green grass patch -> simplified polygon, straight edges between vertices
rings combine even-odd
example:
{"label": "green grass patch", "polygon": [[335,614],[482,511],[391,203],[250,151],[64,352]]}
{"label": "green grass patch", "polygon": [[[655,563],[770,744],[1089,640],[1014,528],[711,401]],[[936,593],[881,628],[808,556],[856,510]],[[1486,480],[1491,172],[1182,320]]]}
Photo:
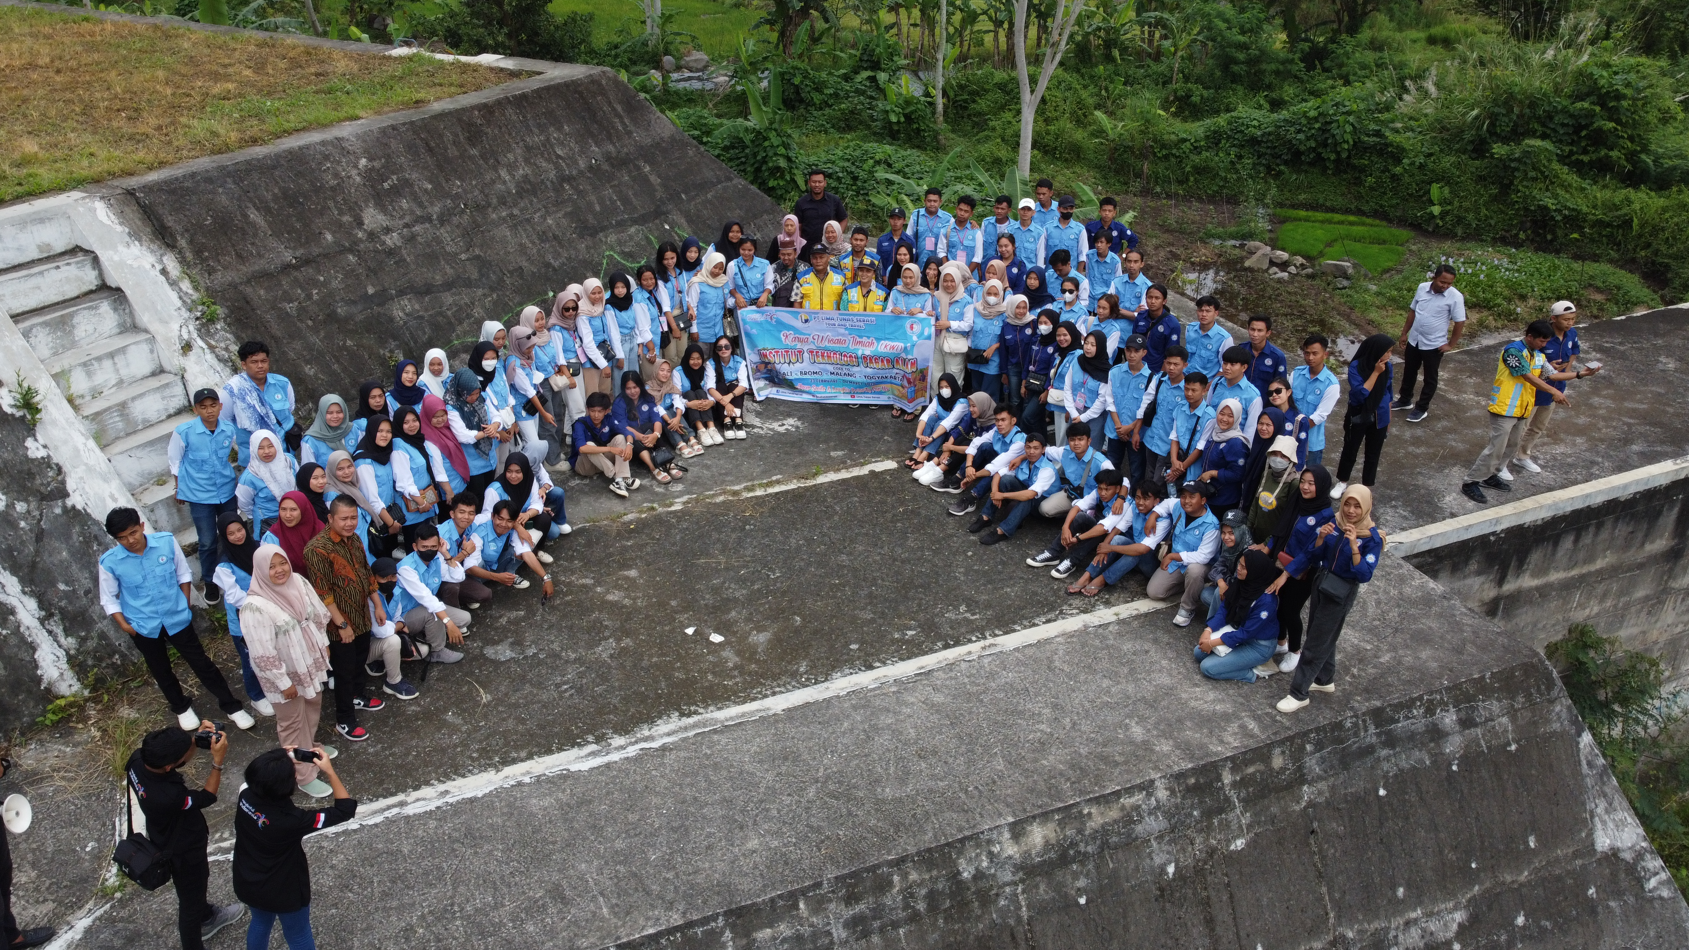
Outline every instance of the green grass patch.
{"label": "green grass patch", "polygon": [[[752,36],[754,25],[763,13],[751,6],[730,6],[717,0],[663,0],[664,14],[674,14],[668,29],[689,34],[696,39],[682,36],[681,43],[704,51],[715,63],[737,54],[741,39]],[[632,0],[554,0],[548,8],[559,17],[575,11],[594,14],[594,44],[600,47],[617,44],[642,33],[644,28],[642,9]],[[766,31],[757,31],[759,41],[767,35]]]}
{"label": "green grass patch", "polygon": [[1344,258],[1354,261],[1375,275],[1386,273],[1400,264],[1405,253],[1403,247],[1412,237],[1411,232],[1390,226],[1384,222],[1356,216],[1279,209],[1273,213],[1284,221],[1273,241],[1274,247],[1313,261]]}
{"label": "green grass patch", "polygon": [[1302,221],[1326,224],[1363,226],[1389,227],[1388,222],[1365,217],[1332,213],[1304,211],[1289,209],[1273,209],[1272,216],[1282,221]]}

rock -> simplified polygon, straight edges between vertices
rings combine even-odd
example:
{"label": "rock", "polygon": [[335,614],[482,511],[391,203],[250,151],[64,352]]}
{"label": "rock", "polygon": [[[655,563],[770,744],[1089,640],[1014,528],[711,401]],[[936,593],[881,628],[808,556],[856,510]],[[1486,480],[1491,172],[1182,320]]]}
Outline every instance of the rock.
{"label": "rock", "polygon": [[1349,278],[1353,271],[1353,267],[1349,262],[1337,260],[1327,260],[1320,263],[1320,269],[1325,273],[1337,278]]}
{"label": "rock", "polygon": [[1290,259],[1290,263],[1298,268],[1306,268],[1309,263],[1306,259],[1300,256],[1292,256]]}
{"label": "rock", "polygon": [[671,55],[664,55],[661,60],[661,70],[666,73],[673,72],[677,69],[677,64],[675,58]]}
{"label": "rock", "polygon": [[1270,259],[1270,249],[1262,245],[1259,249],[1252,252],[1252,256],[1245,262],[1244,267],[1251,269],[1265,271],[1268,267]]}
{"label": "rock", "polygon": [[725,88],[733,84],[733,77],[728,74],[722,74],[711,77],[709,81],[717,88]]}
{"label": "rock", "polygon": [[701,51],[695,50],[682,57],[679,64],[688,71],[702,71],[708,68],[710,61],[708,56]]}
{"label": "rock", "polygon": [[1289,261],[1290,256],[1287,252],[1280,250],[1271,250],[1270,257],[1273,263],[1278,264],[1283,264]]}
{"label": "rock", "polygon": [[1339,278],[1334,281],[1335,288],[1339,289],[1346,289],[1352,285],[1352,281],[1347,278]]}
{"label": "rock", "polygon": [[1286,271],[1289,275],[1296,276],[1300,271],[1296,265],[1292,264],[1287,267]]}
{"label": "rock", "polygon": [[1268,275],[1270,278],[1288,280],[1290,276],[1287,272],[1281,271],[1274,271]]}
{"label": "rock", "polygon": [[1253,255],[1264,249],[1270,250],[1269,246],[1259,241],[1250,241],[1243,246],[1246,253]]}

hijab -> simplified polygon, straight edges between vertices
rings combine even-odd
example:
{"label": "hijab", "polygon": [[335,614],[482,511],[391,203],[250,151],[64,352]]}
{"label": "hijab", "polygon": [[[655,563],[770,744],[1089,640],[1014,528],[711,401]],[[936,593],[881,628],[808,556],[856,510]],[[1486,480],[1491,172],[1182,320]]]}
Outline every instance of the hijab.
{"label": "hijab", "polygon": [[1284,550],[1296,521],[1302,518],[1317,516],[1330,508],[1329,494],[1332,483],[1332,475],[1320,464],[1309,464],[1303,474],[1312,474],[1315,481],[1315,489],[1313,498],[1303,498],[1300,486],[1300,476],[1292,491],[1290,504],[1286,506],[1273,533],[1273,549],[1275,553]]}
{"label": "hijab", "polygon": [[[1367,337],[1361,344],[1352,362],[1356,366],[1363,380],[1371,375],[1371,370],[1395,344],[1395,340],[1388,335],[1380,333]],[[1358,414],[1368,428],[1375,425],[1379,405],[1388,392],[1388,388],[1382,378],[1374,386],[1361,405]]]}
{"label": "hijab", "polygon": [[800,227],[793,235],[787,235],[785,229],[786,222],[790,222],[797,226],[801,223],[795,214],[787,214],[782,218],[781,229],[775,240],[770,242],[770,250],[778,251],[780,237],[789,237],[801,258],[808,242],[802,236]]}
{"label": "hijab", "polygon": [[[1284,419],[1282,412],[1270,406],[1263,410],[1262,415],[1274,419],[1275,438],[1269,439],[1260,438],[1257,432],[1245,461],[1244,474],[1241,482],[1242,496],[1245,500],[1253,497],[1258,490],[1266,469],[1267,456],[1277,442]],[[1293,450],[1289,457],[1294,468],[1296,454]]]}
{"label": "hijab", "polygon": [[[277,500],[294,488],[294,471],[281,439],[268,429],[261,429],[254,432],[249,440],[249,456],[247,471],[259,478]],[[275,457],[269,462],[261,461],[258,453],[261,442],[269,440],[275,447]]]}
{"label": "hijab", "polygon": [[[990,318],[1002,315],[1005,311],[1007,303],[1007,297],[1005,293],[1005,283],[995,278],[991,278],[985,282],[978,300],[974,305],[976,312],[982,316]],[[988,302],[987,297],[994,287],[999,295],[999,300],[997,304],[993,305]]]}
{"label": "hijab", "polygon": [[[967,267],[956,262],[946,262],[941,268],[939,287],[935,292],[935,299],[940,318],[948,319],[948,310],[952,303],[958,301],[969,302],[965,291],[970,281]],[[955,293],[948,293],[943,290],[943,279],[946,274],[954,278],[957,289]]]}
{"label": "hijab", "polygon": [[[829,220],[824,224],[822,242],[834,258],[841,258],[851,255],[852,249],[848,238],[844,233],[842,225],[838,221]],[[829,232],[837,236],[832,238],[828,237]]]}
{"label": "hijab", "polygon": [[385,389],[377,379],[367,379],[359,387],[358,403],[359,408],[353,416],[357,419],[365,419],[377,415],[386,416],[386,410],[384,401],[381,409],[372,409],[369,405],[369,397],[372,392]]}
{"label": "hijab", "polygon": [[666,359],[659,359],[656,364],[657,370],[656,379],[660,380],[662,367],[668,366],[670,370],[670,379],[665,383],[656,383],[657,388],[653,395],[660,401],[664,400],[669,394],[680,395],[681,391],[678,385],[677,372],[671,362]]}
{"label": "hijab", "polygon": [[[1024,295],[1010,295],[1005,302],[1004,314],[1007,324],[1014,326],[1024,326],[1036,320],[1037,310],[1032,307]],[[1020,304],[1027,303],[1025,316],[1019,315]]]}
{"label": "hijab", "polygon": [[[1369,532],[1376,525],[1371,516],[1373,501],[1370,489],[1361,485],[1350,485],[1344,492],[1336,508],[1336,517],[1340,528],[1351,527],[1359,533]],[[1352,525],[1345,521],[1341,502],[1351,497],[1357,498],[1363,510],[1360,519]]]}
{"label": "hijab", "polygon": [[[446,403],[450,409],[457,412],[464,426],[477,434],[481,428],[489,424],[485,397],[471,404],[467,399],[468,394],[481,391],[480,379],[472,369],[464,368],[454,374],[447,389]],[[475,446],[484,453],[488,450],[485,444],[493,440],[491,436],[477,438]]]}
{"label": "hijab", "polygon": [[[437,397],[443,397],[445,387],[451,376],[450,362],[445,351],[438,348],[428,349],[422,362],[422,372],[418,382],[430,393]],[[437,357],[443,369],[439,375],[434,375],[429,368]]]}
{"label": "hijab", "polygon": [[370,422],[357,446],[356,459],[369,459],[380,465],[390,464],[393,447],[392,440],[384,447],[378,445],[376,439],[381,422],[388,421],[391,431],[397,431],[391,420],[375,419]]}
{"label": "hijab", "polygon": [[467,480],[471,477],[466,457],[460,444],[450,428],[449,421],[443,426],[435,426],[431,421],[436,414],[446,410],[444,400],[432,394],[424,398],[419,416],[422,426],[421,434],[426,441],[437,448],[446,462],[452,466],[463,479]]}
{"label": "hijab", "polygon": [[1037,342],[1037,346],[1051,346],[1055,345],[1055,334],[1057,327],[1057,323],[1052,319],[1049,326],[1049,330],[1045,332],[1040,332]]}
{"label": "hijab", "polygon": [[970,410],[975,421],[983,426],[989,426],[994,416],[996,407],[995,401],[984,392],[975,392],[967,397],[970,404]]}
{"label": "hijab", "polygon": [[485,389],[491,385],[497,373],[497,367],[490,371],[485,369],[482,365],[490,355],[497,359],[497,348],[492,342],[484,340],[475,344],[470,355],[467,368],[477,379],[480,388]]}
{"label": "hijab", "polygon": [[1070,342],[1065,348],[1058,343],[1056,356],[1052,370],[1059,367],[1061,363],[1069,353],[1081,349],[1084,336],[1073,321],[1068,320],[1059,322],[1057,327],[1058,335],[1060,330],[1066,328]]}
{"label": "hijab", "polygon": [[283,496],[283,500],[292,499],[301,510],[301,521],[291,528],[278,518],[268,530],[278,538],[282,550],[292,564],[304,564],[304,546],[324,529],[323,522],[319,520],[311,503],[304,493],[296,490],[288,492]]}
{"label": "hijab", "polygon": [[1243,556],[1242,562],[1245,568],[1246,577],[1234,581],[1228,588],[1224,598],[1226,621],[1235,629],[1241,630],[1247,620],[1251,607],[1271,583],[1278,578],[1281,570],[1271,556],[1259,550],[1249,550]]}
{"label": "hijab", "polygon": [[[220,557],[246,573],[249,577],[253,574],[254,556],[259,547],[251,529],[237,511],[227,511],[219,515],[216,522],[217,526]],[[238,547],[228,540],[227,529],[234,524],[241,524],[245,530],[246,541]]]}
{"label": "hijab", "polygon": [[1095,356],[1085,356],[1081,342],[1078,352],[1077,366],[1085,375],[1100,382],[1106,382],[1111,368],[1107,354],[1107,336],[1100,330],[1094,330],[1085,336],[1095,342]]}
{"label": "hijab", "polygon": [[1222,523],[1222,527],[1231,527],[1234,535],[1232,545],[1225,545],[1222,540],[1221,554],[1232,563],[1254,542],[1242,508],[1236,508],[1228,512]]}
{"label": "hijab", "polygon": [[698,238],[689,236],[683,240],[677,255],[677,271],[686,274],[690,274],[696,271],[701,265],[703,255],[696,261],[688,262],[687,253],[692,248],[702,249],[702,245]]}
{"label": "hijab", "polygon": [[604,290],[602,282],[597,277],[590,277],[582,281],[579,302],[579,315],[584,317],[599,316],[604,313],[604,303],[593,304],[590,299],[590,293],[593,289]]}
{"label": "hijab", "polygon": [[297,491],[306,496],[312,509],[316,514],[319,520],[326,523],[327,517],[327,507],[323,492],[317,492],[310,489],[310,481],[315,472],[322,470],[322,466],[314,462],[302,465],[296,475],[295,483]]}
{"label": "hijab", "polygon": [[[1242,410],[1240,401],[1234,398],[1227,398],[1222,401],[1216,411],[1215,431],[1209,441],[1209,445],[1216,445],[1234,439],[1243,440],[1244,436],[1241,427]],[[1231,427],[1221,430],[1218,425],[1218,411],[1229,406],[1232,410],[1233,420]]]}
{"label": "hijab", "polygon": [[[393,385],[387,391],[399,405],[413,407],[420,404],[422,397],[428,392],[421,384],[422,369],[414,360],[404,359],[399,362],[395,368]],[[416,367],[418,371],[418,384],[406,386],[402,380],[404,370],[407,366]]]}
{"label": "hijab", "polygon": [[539,307],[531,305],[523,308],[519,315],[518,326],[523,327],[532,332],[537,332],[538,327],[537,322],[538,318],[542,312]]}
{"label": "hijab", "polygon": [[[510,454],[496,481],[503,486],[510,500],[520,511],[527,504],[534,487],[535,479],[530,462],[526,454],[518,451]],[[522,476],[513,484],[508,478],[508,468],[512,465],[518,466]]]}
{"label": "hijab", "polygon": [[[921,268],[912,263],[903,265],[899,273],[900,282],[896,288],[909,296],[921,296],[930,295],[931,291],[921,284]],[[908,279],[912,271],[915,279],[913,288],[910,285]]]}
{"label": "hijab", "polygon": [[328,483],[325,493],[332,491],[350,498],[358,504],[360,508],[374,516],[381,506],[373,503],[364,496],[356,480],[348,482],[339,480],[336,473],[342,460],[352,460],[352,454],[343,450],[332,453],[325,468],[328,479]]}
{"label": "hijab", "polygon": [[518,326],[510,331],[511,350],[518,358],[524,367],[532,369],[534,365],[535,333],[530,327]]}
{"label": "hijab", "polygon": [[[1039,268],[1033,267],[1028,269],[1023,282],[1026,296],[1029,302],[1029,306],[1034,313],[1054,303],[1055,298],[1047,286],[1047,275]],[[1035,276],[1038,286],[1034,288],[1031,282]]]}
{"label": "hijab", "polygon": [[481,326],[479,342],[490,343],[495,343],[497,333],[505,329],[504,325],[497,321],[484,321]]}
{"label": "hijab", "polygon": [[[692,343],[687,346],[677,373],[683,374],[688,384],[683,391],[703,391],[706,365],[709,358],[699,343]],[[694,371],[690,365],[691,357],[695,353],[704,358],[698,368]]]}
{"label": "hijab", "polygon": [[[956,404],[962,397],[962,390],[960,384],[954,375],[950,373],[942,374],[932,395],[935,399],[941,412],[947,414],[953,410]],[[951,394],[947,399],[942,394],[943,387],[947,384]]]}
{"label": "hijab", "polygon": [[[730,232],[736,226],[740,227],[742,240],[745,235],[741,222],[733,219],[724,224],[716,242],[712,245],[716,253],[722,254],[725,260],[730,250],[735,258],[739,254],[737,242],[730,246]],[[707,262],[705,266],[707,272],[708,266]]]}
{"label": "hijab", "polygon": [[[393,436],[395,441],[403,441],[422,454],[423,458],[427,460],[427,441],[421,430],[420,421],[420,412],[414,407],[407,406],[399,408],[391,421]],[[419,423],[419,430],[417,434],[413,435],[406,434],[404,430],[404,422],[410,416],[417,416]]]}
{"label": "hijab", "polygon": [[720,252],[712,251],[706,254],[695,278],[712,287],[722,287],[726,284],[727,278],[725,270],[718,277],[713,274],[715,266],[719,264],[725,266],[726,258]]}
{"label": "hijab", "polygon": [[[266,544],[256,548],[253,561],[257,570],[253,571],[249,595],[273,604],[302,626],[308,626],[311,622],[313,600],[320,602],[297,567],[303,561],[296,561],[279,546]],[[287,559],[294,570],[284,585],[276,585],[270,580],[269,572],[274,556],[279,554]]]}
{"label": "hijab", "polygon": [[634,303],[632,294],[633,280],[625,273],[619,272],[612,275],[610,281],[612,292],[606,299],[606,307],[624,313],[630,310]]}
{"label": "hijab", "polygon": [[576,313],[565,315],[562,308],[565,303],[576,302],[578,307],[579,303],[584,297],[584,292],[580,284],[571,284],[556,296],[547,323],[548,327],[558,327],[572,334],[575,332],[575,325],[579,315],[578,308]]}
{"label": "hijab", "polygon": [[[316,416],[304,435],[318,440],[330,446],[331,450],[345,448],[344,440],[352,428],[353,417],[342,398],[334,394],[329,394],[319,398]],[[333,405],[338,405],[342,408],[343,416],[342,423],[338,426],[329,426],[326,421],[327,409]]]}

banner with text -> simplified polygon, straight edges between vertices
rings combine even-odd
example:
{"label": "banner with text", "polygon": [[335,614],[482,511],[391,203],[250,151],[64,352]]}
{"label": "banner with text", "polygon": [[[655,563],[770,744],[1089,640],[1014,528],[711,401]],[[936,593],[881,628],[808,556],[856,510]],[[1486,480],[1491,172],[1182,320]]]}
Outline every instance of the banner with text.
{"label": "banner with text", "polygon": [[888,404],[904,409],[920,408],[928,401],[926,376],[932,353],[932,320],[908,315],[868,312],[759,308],[740,311],[738,319],[755,395],[807,402]]}

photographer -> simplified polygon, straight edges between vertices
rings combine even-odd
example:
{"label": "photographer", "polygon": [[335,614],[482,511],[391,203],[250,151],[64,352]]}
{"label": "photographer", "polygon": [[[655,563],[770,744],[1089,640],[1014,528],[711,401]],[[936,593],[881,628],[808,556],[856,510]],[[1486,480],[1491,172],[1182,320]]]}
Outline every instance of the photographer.
{"label": "photographer", "polygon": [[[228,747],[226,735],[210,721],[202,721],[196,734],[170,728],[151,731],[124,766],[129,788],[145,817],[147,838],[158,848],[170,867],[179,902],[179,927],[182,950],[203,950],[203,941],[241,917],[244,908],[238,903],[214,908],[206,902],[209,869],[207,853],[208,829],[202,811],[216,803]],[[179,770],[193,759],[198,748],[208,748],[212,758],[211,773],[202,791],[189,789]]]}
{"label": "photographer", "polygon": [[[301,751],[292,746],[268,751],[255,758],[245,769],[246,788],[240,794],[237,812],[233,873],[235,895],[253,911],[247,937],[247,947],[268,948],[273,927],[278,918],[289,950],[315,950],[310,921],[310,884],[308,862],[301,843],[305,836],[352,819],[357,806],[338,777],[322,745],[312,750]],[[295,761],[313,761],[332,789],[333,805],[305,811],[292,803],[295,786]]]}

